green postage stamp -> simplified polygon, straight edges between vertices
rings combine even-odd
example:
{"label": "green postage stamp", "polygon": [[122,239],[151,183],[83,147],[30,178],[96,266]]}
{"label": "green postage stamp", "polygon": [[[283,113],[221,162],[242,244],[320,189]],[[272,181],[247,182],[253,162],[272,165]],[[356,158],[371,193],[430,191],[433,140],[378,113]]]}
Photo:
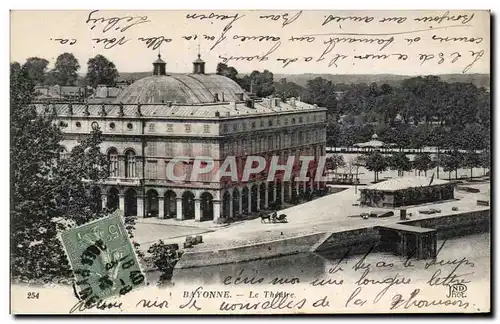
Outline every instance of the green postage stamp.
{"label": "green postage stamp", "polygon": [[106,298],[124,295],[134,289],[145,285],[145,277],[141,270],[138,260],[124,224],[123,218],[118,211],[110,216],[96,220],[75,228],[63,232],[61,238],[75,276],[78,289],[78,295],[88,306]]}

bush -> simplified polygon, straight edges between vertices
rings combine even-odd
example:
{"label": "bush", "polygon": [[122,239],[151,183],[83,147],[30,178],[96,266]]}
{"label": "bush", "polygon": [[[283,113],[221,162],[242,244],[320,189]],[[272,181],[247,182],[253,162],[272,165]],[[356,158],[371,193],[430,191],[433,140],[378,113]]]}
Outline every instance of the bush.
{"label": "bush", "polygon": [[166,281],[170,280],[173,274],[173,270],[176,264],[182,255],[182,251],[178,251],[178,245],[174,244],[165,244],[161,239],[158,242],[154,244],[148,249],[147,253],[151,255],[150,261],[155,268],[161,273],[160,278],[160,283]]}

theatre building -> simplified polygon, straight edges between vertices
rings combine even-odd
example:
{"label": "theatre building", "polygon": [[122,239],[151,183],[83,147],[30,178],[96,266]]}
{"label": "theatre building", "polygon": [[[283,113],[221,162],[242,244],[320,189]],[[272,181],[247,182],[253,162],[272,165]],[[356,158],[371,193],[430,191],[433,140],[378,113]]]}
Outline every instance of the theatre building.
{"label": "theatre building", "polygon": [[[293,192],[312,191],[324,187],[326,183],[314,182],[317,159],[325,154],[326,130],[326,109],[304,103],[292,98],[285,102],[277,98],[258,98],[246,92],[234,81],[224,76],[205,73],[205,63],[199,56],[193,63],[193,74],[171,74],[166,73],[166,63],[159,57],[153,64],[153,75],[138,80],[121,91],[114,103],[103,104],[48,102],[35,104],[40,112],[48,107],[57,113],[58,119],[69,125],[64,130],[65,139],[62,144],[69,152],[80,139],[90,133],[93,127],[99,126],[105,139],[101,146],[109,159],[110,177],[92,190],[101,197],[103,207],[123,210],[125,215],[136,215],[141,217],[175,218],[179,220],[193,219],[197,221],[214,220],[255,212],[267,208],[271,202],[290,201]],[[214,179],[211,174],[202,175],[195,181],[177,182],[167,178],[167,164],[174,157],[190,157],[186,162],[176,164],[176,173],[189,174],[196,156],[212,157],[218,166],[229,156],[234,156],[241,167],[248,155],[258,155],[270,160],[271,156],[279,156],[283,165],[292,154],[298,162],[300,155],[314,156],[315,160],[309,164],[308,176],[312,179],[306,182],[282,181],[280,174],[271,182],[267,182],[267,169],[245,181],[232,181],[228,178]],[[297,164],[292,174],[297,175],[300,169]]]}

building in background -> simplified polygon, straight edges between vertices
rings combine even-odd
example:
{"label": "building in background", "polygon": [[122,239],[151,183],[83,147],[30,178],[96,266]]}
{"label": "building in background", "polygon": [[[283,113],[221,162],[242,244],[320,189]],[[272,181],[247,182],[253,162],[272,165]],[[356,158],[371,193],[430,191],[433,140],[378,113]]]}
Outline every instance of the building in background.
{"label": "building in background", "polygon": [[[60,120],[69,125],[64,129],[65,139],[62,144],[68,152],[97,125],[102,130],[105,138],[101,149],[107,154],[110,166],[110,177],[92,190],[102,198],[102,207],[119,208],[128,216],[191,219],[198,221],[213,220],[255,212],[267,208],[271,203],[291,201],[293,194],[323,188],[326,183],[314,182],[318,158],[325,155],[326,129],[326,110],[291,98],[285,102],[277,98],[259,98],[247,93],[234,81],[221,75],[205,74],[205,63],[199,56],[193,63],[193,74],[169,75],[166,71],[166,63],[159,57],[153,64],[153,75],[138,80],[121,91],[113,103],[37,103],[38,110],[43,112],[47,105],[52,105]],[[202,176],[196,181],[173,182],[166,178],[166,166],[173,157],[184,156],[190,157],[188,161],[176,164],[176,172],[189,174],[196,156],[213,157],[217,168],[227,156],[235,156],[238,166],[243,166],[248,155],[259,155],[270,161],[272,156],[280,156],[280,164],[285,164],[289,156],[296,156],[296,163],[291,181],[282,181],[282,175],[278,174],[273,182],[267,182],[267,169],[245,182],[226,179],[215,181],[211,175]],[[315,160],[309,164],[308,175],[311,181],[300,183],[293,180],[300,170],[299,159],[301,155],[314,156]]]}

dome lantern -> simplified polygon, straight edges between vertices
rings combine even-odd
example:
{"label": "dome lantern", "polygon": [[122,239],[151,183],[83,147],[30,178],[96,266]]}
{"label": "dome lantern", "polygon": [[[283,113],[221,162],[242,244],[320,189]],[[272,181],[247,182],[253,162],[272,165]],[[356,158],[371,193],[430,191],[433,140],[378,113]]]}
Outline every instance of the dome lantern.
{"label": "dome lantern", "polygon": [[193,73],[196,74],[205,74],[205,62],[201,59],[201,55],[199,54],[198,53],[198,57],[193,63]]}
{"label": "dome lantern", "polygon": [[159,54],[158,53],[158,58],[153,64],[154,69],[153,70],[153,75],[156,76],[162,76],[166,75],[166,63],[161,59],[161,55]]}

